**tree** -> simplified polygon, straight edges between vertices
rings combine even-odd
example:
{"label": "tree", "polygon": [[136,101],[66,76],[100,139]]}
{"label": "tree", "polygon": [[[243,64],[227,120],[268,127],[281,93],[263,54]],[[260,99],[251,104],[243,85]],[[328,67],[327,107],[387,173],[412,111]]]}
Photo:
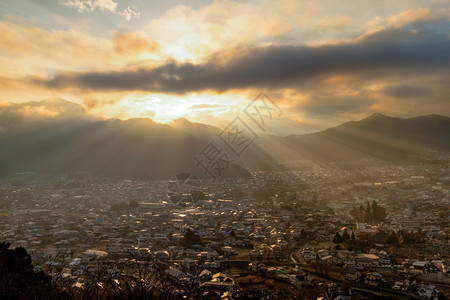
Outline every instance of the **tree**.
{"label": "tree", "polygon": [[305,230],[303,229],[302,229],[300,234],[300,238],[303,239],[307,237],[307,234]]}
{"label": "tree", "polygon": [[182,242],[184,246],[185,247],[189,247],[195,244],[201,244],[202,240],[201,240],[200,236],[196,235],[191,229],[188,229],[185,234]]}
{"label": "tree", "polygon": [[411,232],[407,232],[403,234],[403,243],[406,244],[410,245],[411,244],[415,244],[415,238],[413,233]]}
{"label": "tree", "polygon": [[68,296],[55,286],[53,286],[52,277],[46,274],[42,271],[35,271],[30,256],[24,248],[20,247],[13,249],[9,249],[10,243],[0,242],[0,299],[43,299],[56,298],[60,299],[64,298],[68,298]]}
{"label": "tree", "polygon": [[348,232],[346,228],[343,233],[342,238],[343,242],[347,242],[350,238],[350,234],[349,236]]}
{"label": "tree", "polygon": [[366,203],[366,208],[363,207],[363,205],[360,205],[359,208],[355,208],[350,211],[350,214],[359,222],[363,222],[371,224],[376,223],[383,222],[386,216],[386,214],[385,210],[381,205],[380,207],[374,199],[371,206],[369,202]]}
{"label": "tree", "polygon": [[365,222],[369,223],[370,224],[372,223],[373,219],[373,212],[369,203],[370,202],[367,202],[366,213],[366,218]]}
{"label": "tree", "polygon": [[441,300],[448,300],[449,298],[449,297],[445,291],[441,289],[438,295],[438,299]]}
{"label": "tree", "polygon": [[358,208],[355,208],[350,211],[350,215],[351,215],[359,222],[366,222],[366,212],[365,210],[361,205],[358,210]]}
{"label": "tree", "polygon": [[372,206],[372,211],[373,213],[377,211],[377,202],[374,200],[373,199]]}
{"label": "tree", "polygon": [[341,235],[338,233],[336,233],[333,239],[333,243],[338,244],[342,243],[343,241]]}
{"label": "tree", "polygon": [[381,222],[385,220],[386,215],[384,207],[378,206],[376,206],[372,212],[373,216],[373,220],[376,222]]}
{"label": "tree", "polygon": [[139,203],[135,200],[130,200],[129,204],[129,208],[132,209],[138,208],[139,207]]}
{"label": "tree", "polygon": [[424,232],[420,227],[417,232],[414,235],[416,243],[417,242],[423,242],[427,237],[426,232]]}
{"label": "tree", "polygon": [[114,211],[126,211],[128,208],[128,206],[126,202],[120,202],[119,204],[115,204],[111,206],[111,210]]}
{"label": "tree", "polygon": [[393,231],[386,237],[385,243],[388,244],[398,247],[400,243],[399,242],[399,240],[397,234]]}

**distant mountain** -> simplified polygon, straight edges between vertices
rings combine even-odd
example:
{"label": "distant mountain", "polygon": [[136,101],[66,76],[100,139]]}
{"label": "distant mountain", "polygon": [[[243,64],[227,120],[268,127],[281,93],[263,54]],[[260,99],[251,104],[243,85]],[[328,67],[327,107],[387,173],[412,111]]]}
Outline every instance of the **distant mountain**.
{"label": "distant mountain", "polygon": [[407,119],[387,116],[378,113],[360,121],[353,121],[316,133],[304,135],[293,135],[286,138],[285,144],[305,159],[315,161],[319,163],[330,162],[340,162],[369,160],[390,163],[396,163],[427,158],[436,153],[448,156],[450,149],[450,118],[436,115],[423,116]]}
{"label": "distant mountain", "polygon": [[[203,175],[202,169],[195,166],[194,157],[211,141],[215,141],[222,130],[215,127],[182,119],[175,120],[171,125],[158,124],[149,119],[111,120],[100,120],[89,117],[81,106],[61,99],[16,104],[0,108],[0,174],[12,174],[17,172],[32,171],[53,174],[62,174],[80,171],[88,171],[95,174],[156,179],[167,179],[181,172],[191,172],[199,176]],[[232,163],[227,176],[249,176],[248,170],[280,170],[306,168],[314,165],[335,167],[349,163],[363,165],[369,163],[401,163],[411,161],[422,161],[440,155],[448,158],[450,150],[450,118],[434,115],[405,119],[386,116],[381,114],[375,114],[365,119],[349,122],[320,132],[302,135],[293,135],[285,137],[264,135],[259,137],[240,157],[231,155]]]}
{"label": "distant mountain", "polygon": [[[31,118],[25,112],[31,104],[25,103],[20,107],[15,105],[12,115],[9,107],[6,112],[0,108],[0,119],[4,120],[2,116],[6,114],[14,116],[15,126],[10,123],[0,125],[3,129],[0,133],[0,174],[10,174],[27,170],[32,171],[53,174],[62,174],[81,171],[88,171],[95,174],[156,179],[168,179],[180,172],[197,172],[200,177],[202,170],[196,167],[193,157],[199,153],[205,145],[205,141],[197,138],[190,134],[167,125],[154,122],[150,119],[110,120],[97,120],[86,118],[71,118],[64,110],[61,115],[50,118],[45,122]],[[249,176],[248,172],[239,166],[233,164],[230,169],[229,176]],[[68,103],[60,100],[59,105],[66,107]]]}
{"label": "distant mountain", "polygon": [[208,139],[212,139],[218,136],[222,131],[221,129],[213,126],[201,123],[197,123],[191,122],[185,118],[179,118],[170,123],[169,125],[178,130],[189,134],[194,136],[197,138],[205,140]]}

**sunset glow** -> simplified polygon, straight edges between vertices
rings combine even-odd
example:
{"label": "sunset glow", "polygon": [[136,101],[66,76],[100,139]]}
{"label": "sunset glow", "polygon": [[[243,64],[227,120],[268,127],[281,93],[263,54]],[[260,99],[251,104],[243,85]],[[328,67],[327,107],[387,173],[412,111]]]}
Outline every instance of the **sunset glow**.
{"label": "sunset glow", "polygon": [[[289,132],[307,132],[377,112],[406,116],[437,111],[448,113],[448,90],[443,79],[450,74],[442,63],[436,64],[434,58],[448,56],[449,9],[443,1],[406,1],[370,3],[363,2],[305,1],[281,0],[275,7],[271,1],[204,1],[164,3],[126,0],[122,1],[71,0],[43,2],[24,0],[1,8],[0,35],[0,98],[3,103],[61,98],[83,105],[88,113],[104,118],[122,118],[147,117],[159,122],[167,122],[183,117],[193,121],[219,125],[232,112],[240,111],[261,91],[269,92],[285,112],[284,119]],[[370,45],[375,46],[370,53],[365,50]]]}

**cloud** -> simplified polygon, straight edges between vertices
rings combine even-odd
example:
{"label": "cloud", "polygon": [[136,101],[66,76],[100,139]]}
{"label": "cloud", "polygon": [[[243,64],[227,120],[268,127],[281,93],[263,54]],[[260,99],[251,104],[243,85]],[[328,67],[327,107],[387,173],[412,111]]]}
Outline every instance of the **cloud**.
{"label": "cloud", "polygon": [[217,104],[197,104],[199,105],[194,105],[190,106],[190,109],[193,110],[211,110],[219,108],[223,108],[227,106],[223,105]]}
{"label": "cloud", "polygon": [[102,68],[107,64],[110,68],[113,55],[112,47],[109,40],[104,38],[95,37],[73,30],[48,30],[41,28],[34,24],[25,24],[13,19],[8,19],[4,21],[0,21],[0,62],[5,61],[2,65],[1,75],[6,76],[17,77],[24,74],[45,74],[50,71],[53,73],[57,70],[82,70],[96,68]]}
{"label": "cloud", "polygon": [[323,43],[324,38],[327,39],[334,38],[334,39],[338,38],[342,36],[347,36],[351,33],[355,31],[359,27],[352,19],[347,16],[339,15],[325,18],[312,23],[313,28],[304,28],[305,32],[305,36],[306,40],[317,41],[322,41]]}
{"label": "cloud", "polygon": [[9,129],[17,129],[26,126],[38,123],[51,121],[72,120],[78,120],[88,118],[83,107],[75,103],[67,101],[63,99],[47,99],[49,100],[36,101],[32,101],[24,103],[14,104],[9,104],[0,106],[0,132]]}
{"label": "cloud", "polygon": [[[425,22],[430,21],[436,18],[429,8],[420,8],[418,9],[405,11],[387,18],[375,17],[366,24],[369,33],[386,29],[387,28],[397,28],[401,27],[405,25],[412,24],[420,22]],[[438,15],[444,15],[448,12],[444,11],[445,12],[439,12]]]}
{"label": "cloud", "polygon": [[317,92],[305,102],[299,104],[294,108],[303,114],[306,114],[312,117],[335,117],[336,115],[361,113],[366,114],[371,111],[369,107],[377,101],[368,92],[361,92],[355,95],[339,95],[334,92]]}
{"label": "cloud", "polygon": [[83,100],[84,105],[88,110],[101,108],[106,106],[110,106],[115,104],[120,101],[120,99],[110,98],[102,99],[104,98],[97,98],[89,97]]}
{"label": "cloud", "polygon": [[13,79],[25,76],[39,76],[50,75],[63,70],[110,70],[139,65],[153,66],[164,58],[163,50],[159,42],[141,32],[113,32],[112,38],[96,36],[71,29],[44,29],[34,22],[11,16],[6,16],[4,21],[0,21],[0,63],[2,67],[0,71],[0,77]]}
{"label": "cloud", "polygon": [[[93,18],[88,24],[78,16],[70,22],[62,15],[53,29],[38,21],[6,16],[0,22],[0,83],[2,100],[20,102],[26,100],[59,97],[82,103],[89,112],[105,117],[162,116],[160,120],[169,120],[176,112],[199,122],[226,119],[237,111],[262,90],[268,92],[284,110],[292,125],[297,122],[325,127],[379,111],[391,115],[414,115],[425,113],[450,113],[448,103],[448,85],[445,80],[450,74],[448,10],[407,5],[413,9],[401,12],[405,7],[372,9],[362,9],[359,4],[343,5],[326,2],[330,6],[316,2],[292,0],[281,0],[274,5],[272,1],[265,0],[248,2],[221,0],[211,2],[196,9],[187,5],[173,6],[159,18],[147,21],[140,20],[137,29],[133,24],[113,26],[103,37]],[[119,14],[124,11],[123,2],[116,0],[93,1],[61,0],[73,12],[105,12]],[[156,95],[162,99],[158,106],[145,98]],[[188,103],[180,104],[179,99],[185,99]],[[240,99],[238,105],[230,99]]]}
{"label": "cloud", "polygon": [[155,53],[159,55],[161,48],[160,44],[156,41],[149,38],[141,34],[133,32],[128,33],[119,33],[115,35],[114,42],[115,51],[121,55],[132,56],[136,56],[142,54],[151,54]]}
{"label": "cloud", "polygon": [[397,98],[402,98],[421,97],[429,94],[427,90],[422,87],[418,87],[406,85],[392,85],[394,86],[389,86],[385,88],[381,91],[387,95]]}
{"label": "cloud", "polygon": [[350,42],[313,47],[303,46],[282,46],[254,47],[224,64],[219,64],[214,61],[199,64],[170,62],[156,68],[106,72],[72,72],[60,73],[51,79],[33,78],[33,82],[51,89],[57,89],[74,87],[96,91],[131,91],[136,90],[177,94],[207,90],[224,91],[234,89],[261,88],[290,88],[338,75],[351,75],[357,78],[363,75],[381,77],[396,74],[412,74],[420,72],[439,72],[447,70],[450,65],[450,41],[448,33],[439,31],[421,31],[422,22],[412,30],[408,28],[390,28],[362,37]]}
{"label": "cloud", "polygon": [[151,21],[141,29],[167,44],[166,53],[180,61],[199,62],[209,55],[222,50],[249,44],[251,45],[268,41],[273,38],[281,37],[290,32],[295,25],[295,21],[300,19],[297,13],[300,9],[292,4],[290,0],[278,0],[275,6],[273,1],[253,1],[245,3],[241,1],[223,0],[215,1],[197,10],[187,5],[178,5],[170,9],[159,18]]}
{"label": "cloud", "polygon": [[137,18],[140,16],[140,12],[135,9],[128,7],[122,10],[118,9],[118,3],[112,0],[67,0],[65,1],[61,1],[59,2],[61,5],[74,7],[78,9],[79,12],[83,12],[85,11],[92,12],[96,10],[104,11],[108,11],[125,17],[128,21],[132,18]]}
{"label": "cloud", "polygon": [[128,7],[125,9],[120,11],[116,11],[116,13],[124,17],[129,21],[132,19],[130,18],[139,18],[140,16],[140,12],[135,9],[133,9],[129,7]]}

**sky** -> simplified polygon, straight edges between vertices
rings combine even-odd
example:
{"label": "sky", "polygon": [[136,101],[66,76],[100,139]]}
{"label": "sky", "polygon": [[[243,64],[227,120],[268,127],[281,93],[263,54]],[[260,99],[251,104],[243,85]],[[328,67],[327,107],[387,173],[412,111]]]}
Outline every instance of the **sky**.
{"label": "sky", "polygon": [[[140,117],[152,118],[155,122],[168,123],[179,118],[223,127],[237,116],[263,91],[284,113],[273,125],[272,132],[279,134],[314,132],[348,121],[361,119],[377,112],[393,116],[408,117],[430,114],[450,115],[450,22],[450,1],[425,1],[409,0],[387,1],[310,0],[244,1],[171,0],[161,1],[137,0],[18,0],[0,2],[0,107],[33,101],[63,99],[82,105],[87,114],[98,117],[126,119]],[[35,105],[29,114],[58,115],[61,110],[43,105]]]}

